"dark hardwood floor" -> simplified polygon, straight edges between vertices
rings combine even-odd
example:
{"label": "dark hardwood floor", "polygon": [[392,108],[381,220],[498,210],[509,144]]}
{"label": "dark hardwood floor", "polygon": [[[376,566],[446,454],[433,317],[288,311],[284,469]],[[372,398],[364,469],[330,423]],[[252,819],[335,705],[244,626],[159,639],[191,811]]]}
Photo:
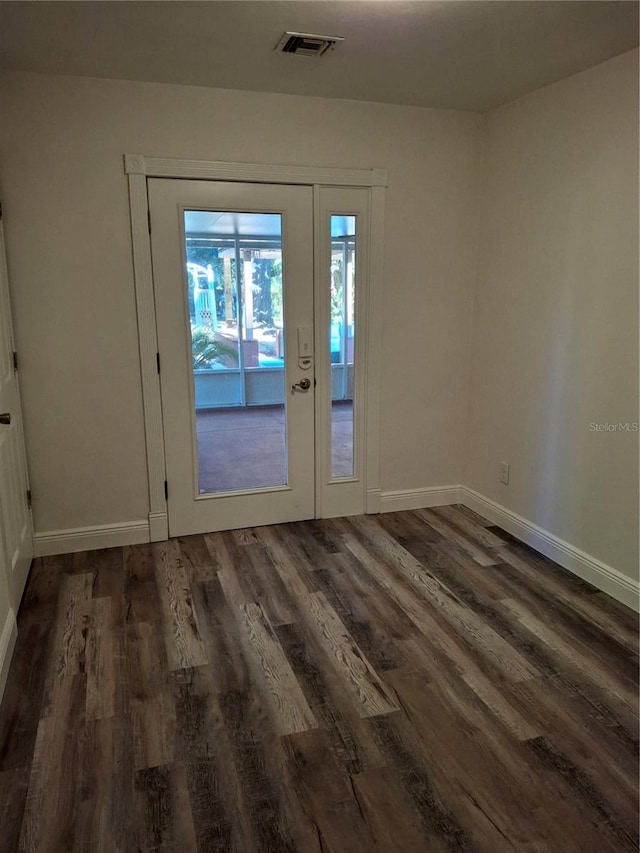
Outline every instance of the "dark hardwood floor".
{"label": "dark hardwood floor", "polygon": [[638,850],[638,626],[635,614],[460,506],[376,516],[281,525],[35,560],[19,616],[19,638],[0,715],[0,851],[111,851],[333,853],[449,851],[538,851],[600,853]]}

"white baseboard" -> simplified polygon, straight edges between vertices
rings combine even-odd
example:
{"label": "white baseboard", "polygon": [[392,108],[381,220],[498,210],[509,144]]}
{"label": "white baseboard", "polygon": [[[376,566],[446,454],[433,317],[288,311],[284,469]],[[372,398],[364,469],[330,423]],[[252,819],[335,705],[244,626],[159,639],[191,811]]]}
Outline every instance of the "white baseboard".
{"label": "white baseboard", "polygon": [[167,512],[150,512],[148,517],[149,519],[149,541],[154,542],[163,541],[167,540],[169,536],[168,527],[168,516]]}
{"label": "white baseboard", "polygon": [[9,609],[0,637],[0,703],[2,700],[17,636],[17,628],[16,617],[13,609]]}
{"label": "white baseboard", "polygon": [[[463,485],[449,485],[440,487],[381,492],[374,490],[367,494],[367,512],[388,512],[441,506],[461,503],[472,509],[565,568],[636,611],[640,610],[640,585],[620,572],[483,495]],[[157,513],[147,521],[138,521],[76,529],[35,533],[35,557],[158,541],[166,539],[166,515]]]}
{"label": "white baseboard", "polygon": [[378,514],[381,510],[381,490],[377,488],[375,489],[367,489],[366,494],[366,499],[365,512],[368,514]]}
{"label": "white baseboard", "polygon": [[461,502],[462,488],[459,484],[440,487],[429,487],[421,489],[416,489],[382,492],[380,498],[380,512],[389,512],[449,505]]}
{"label": "white baseboard", "polygon": [[483,495],[463,485],[452,485],[440,487],[382,492],[380,496],[380,512],[388,512],[441,506],[461,503],[502,528],[560,565],[632,609],[640,611],[640,585],[611,566],[604,563]]}
{"label": "white baseboard", "polygon": [[40,532],[34,534],[35,556],[46,556],[143,543],[150,542],[149,521],[134,521],[115,524],[101,525],[83,528]]}
{"label": "white baseboard", "polygon": [[497,525],[578,576],[632,609],[639,611],[640,589],[638,583],[629,578],[614,568],[604,563],[472,489],[463,486],[461,503]]}

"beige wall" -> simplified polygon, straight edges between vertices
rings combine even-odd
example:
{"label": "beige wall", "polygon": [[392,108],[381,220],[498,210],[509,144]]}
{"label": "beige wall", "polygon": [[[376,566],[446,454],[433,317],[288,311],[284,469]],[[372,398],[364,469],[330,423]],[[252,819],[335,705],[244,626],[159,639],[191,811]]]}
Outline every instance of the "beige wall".
{"label": "beige wall", "polygon": [[[485,116],[482,202],[470,385],[468,485],[585,552],[631,577],[638,578],[638,433],[591,432],[590,423],[638,422],[638,51],[634,51],[537,92]],[[511,482],[507,488],[499,483],[499,462],[511,463]]]}
{"label": "beige wall", "polygon": [[462,478],[471,313],[475,263],[477,116],[463,113],[178,86],[8,73],[1,78],[0,156],[8,251],[34,503],[35,526],[38,532],[146,519],[148,504],[127,192],[121,157],[127,151],[158,156],[348,167],[385,167],[390,171],[386,223],[381,434],[382,488],[389,490],[458,483]]}
{"label": "beige wall", "polygon": [[[485,116],[393,106],[175,86],[10,73],[1,77],[0,169],[37,532],[145,519],[147,488],[126,182],[121,157],[127,151],[159,156],[388,169],[381,428],[381,470],[383,491],[464,483],[627,575],[637,577],[637,433],[590,432],[590,422],[637,421],[638,365],[637,50],[533,94]],[[511,485],[498,483],[499,462],[511,463]]]}

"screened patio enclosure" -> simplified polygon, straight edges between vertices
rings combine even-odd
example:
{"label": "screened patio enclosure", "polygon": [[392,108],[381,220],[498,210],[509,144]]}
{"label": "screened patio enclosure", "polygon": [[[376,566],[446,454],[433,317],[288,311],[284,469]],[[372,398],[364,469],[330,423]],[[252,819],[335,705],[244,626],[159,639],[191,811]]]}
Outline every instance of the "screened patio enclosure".
{"label": "screened patio enclosure", "polygon": [[[184,213],[188,298],[192,343],[193,367],[196,411],[235,407],[281,405],[285,401],[281,214],[189,210]],[[331,317],[330,340],[332,384],[332,400],[345,402],[353,399],[354,350],[355,216],[331,216]]]}
{"label": "screened patio enclosure", "polygon": [[[199,494],[257,489],[284,485],[288,483],[285,393],[285,343],[284,324],[286,289],[283,285],[282,215],[278,213],[189,210],[184,211],[185,252],[196,426]],[[356,216],[331,216],[331,261],[323,283],[330,298],[329,348],[332,388],[331,415],[332,476],[352,477],[354,464],[353,424]]]}

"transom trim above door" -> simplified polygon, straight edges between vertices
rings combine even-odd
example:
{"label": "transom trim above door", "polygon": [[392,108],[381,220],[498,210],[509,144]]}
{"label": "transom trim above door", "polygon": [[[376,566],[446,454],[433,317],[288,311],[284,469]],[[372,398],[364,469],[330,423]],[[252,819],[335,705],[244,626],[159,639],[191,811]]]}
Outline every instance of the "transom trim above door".
{"label": "transom trim above door", "polygon": [[[165,442],[159,375],[157,324],[152,266],[147,178],[184,178],[193,180],[305,185],[313,187],[315,213],[326,215],[327,211],[321,201],[322,187],[364,188],[368,223],[368,238],[361,243],[366,249],[366,256],[360,255],[362,265],[368,269],[366,294],[360,309],[366,319],[363,325],[361,376],[364,405],[361,436],[362,465],[361,480],[366,487],[364,506],[365,512],[378,512],[380,505],[379,469],[379,393],[384,214],[384,200],[387,174],[385,169],[347,169],[319,167],[232,163],[159,158],[127,153],[124,158],[125,171],[128,176],[136,300],[137,308],[149,490],[149,525],[151,542],[168,538],[167,485],[165,462]],[[321,283],[324,272],[316,268],[316,280]],[[314,225],[317,242],[321,239],[319,225]],[[327,514],[321,505],[319,515]],[[344,215],[347,210],[333,211]]]}
{"label": "transom trim above door", "polygon": [[150,177],[158,177],[267,183],[287,183],[311,185],[364,187],[387,187],[387,169],[350,169],[304,166],[274,165],[215,161],[181,160],[152,157],[136,154],[128,154],[124,156],[125,173],[131,175],[135,174]]}

